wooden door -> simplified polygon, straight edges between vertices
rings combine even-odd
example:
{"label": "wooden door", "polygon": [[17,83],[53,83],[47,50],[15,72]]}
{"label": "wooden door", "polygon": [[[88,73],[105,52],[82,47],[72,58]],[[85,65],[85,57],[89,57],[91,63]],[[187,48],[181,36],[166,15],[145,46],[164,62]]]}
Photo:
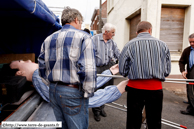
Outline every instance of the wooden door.
{"label": "wooden door", "polygon": [[185,9],[181,8],[168,8],[162,7],[161,12],[161,18],[160,35],[160,40],[161,40],[167,43],[168,47],[169,47],[170,51],[177,52],[182,50],[183,36],[184,25]]}
{"label": "wooden door", "polygon": [[131,19],[130,20],[130,27],[129,40],[130,40],[136,37],[137,36],[136,31],[137,25],[141,20],[141,14],[139,14],[137,15]]}

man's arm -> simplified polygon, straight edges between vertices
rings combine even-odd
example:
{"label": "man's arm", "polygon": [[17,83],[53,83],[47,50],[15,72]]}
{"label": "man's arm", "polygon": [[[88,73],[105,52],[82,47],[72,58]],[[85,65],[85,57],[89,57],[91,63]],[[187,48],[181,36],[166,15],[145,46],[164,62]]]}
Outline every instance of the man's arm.
{"label": "man's arm", "polygon": [[165,47],[166,51],[165,49],[166,57],[166,64],[165,62],[166,67],[165,68],[165,72],[164,76],[166,77],[170,74],[171,70],[171,61],[170,52],[167,46],[166,45],[165,43]]}
{"label": "man's arm", "polygon": [[114,48],[114,57],[117,59],[119,59],[120,54],[120,50],[118,49],[117,45],[113,40]]}
{"label": "man's arm", "polygon": [[187,47],[183,52],[179,60],[179,67],[180,71],[182,74],[183,78],[187,79],[186,74],[187,76],[187,71],[185,70],[185,66],[187,63],[186,59],[188,58],[186,52]]}
{"label": "man's arm", "polygon": [[49,87],[44,83],[43,82],[40,76],[39,77],[38,69],[36,69],[33,74],[32,76],[32,80],[33,86],[34,86],[36,90],[39,94],[45,101],[49,102]]}
{"label": "man's arm", "polygon": [[40,54],[38,58],[39,71],[40,77],[41,77],[46,80],[47,78],[46,77],[46,73],[45,75],[46,71],[45,60],[45,43],[44,41],[41,47],[41,51]]}
{"label": "man's arm", "polygon": [[120,55],[119,60],[119,72],[122,76],[126,77],[127,76],[129,71],[130,63],[133,59],[133,57],[129,51],[128,53],[128,46],[124,46],[124,47]]}
{"label": "man's arm", "polygon": [[84,97],[87,98],[91,96],[93,96],[94,90],[96,86],[96,74],[95,57],[94,46],[93,46],[91,38],[88,38],[84,40],[82,44],[81,53],[77,64],[79,69],[78,74],[80,78],[80,83],[81,81],[85,94],[84,92]]}
{"label": "man's arm", "polygon": [[[110,75],[114,75],[118,73],[119,71],[119,69],[118,64],[117,64],[113,66],[109,69],[102,72],[101,74]],[[100,88],[102,86],[107,82],[113,78],[111,77],[105,77],[99,76],[101,77],[97,77],[97,85],[96,89]]]}
{"label": "man's arm", "polygon": [[106,88],[97,90],[94,94],[94,96],[89,98],[89,108],[98,107],[106,103],[110,103],[114,101],[115,101],[121,97],[122,93],[126,92],[125,91],[125,88],[128,82],[128,80],[127,80],[120,82],[116,87],[115,85],[111,86],[107,86]]}

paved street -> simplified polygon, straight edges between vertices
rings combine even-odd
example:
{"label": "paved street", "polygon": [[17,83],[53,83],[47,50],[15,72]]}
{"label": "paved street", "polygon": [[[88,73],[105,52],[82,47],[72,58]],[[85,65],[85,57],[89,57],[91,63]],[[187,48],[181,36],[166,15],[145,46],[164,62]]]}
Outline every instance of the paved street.
{"label": "paved street", "polygon": [[[180,114],[180,110],[182,110],[186,109],[187,106],[188,105],[183,103],[183,100],[187,99],[176,95],[170,91],[164,90],[163,110],[163,111],[162,116],[162,117],[164,120],[168,120],[172,122],[180,124],[185,126],[189,129],[193,129],[194,127],[194,116],[192,116],[184,115]],[[91,108],[90,111],[89,118],[90,116],[89,123],[89,129],[125,129],[126,125],[126,112],[106,106],[105,109],[106,112],[108,116],[106,117],[101,117],[101,121],[100,122],[96,122],[93,118],[93,114]],[[115,102],[121,104],[123,105],[126,105],[126,93],[124,93],[120,99]],[[173,127],[171,127],[164,124],[162,124],[162,129],[176,129]],[[115,81],[115,85],[116,84],[122,80],[120,79],[116,79]]]}

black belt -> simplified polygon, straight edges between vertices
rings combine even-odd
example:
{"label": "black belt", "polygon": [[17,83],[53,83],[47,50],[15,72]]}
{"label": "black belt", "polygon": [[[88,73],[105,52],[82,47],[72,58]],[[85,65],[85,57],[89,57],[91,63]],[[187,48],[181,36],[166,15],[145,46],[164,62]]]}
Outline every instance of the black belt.
{"label": "black belt", "polygon": [[70,87],[79,89],[79,85],[69,84],[61,82],[59,82],[56,84],[68,86]]}
{"label": "black belt", "polygon": [[108,65],[103,65],[101,66],[95,66],[98,67],[103,67]]}

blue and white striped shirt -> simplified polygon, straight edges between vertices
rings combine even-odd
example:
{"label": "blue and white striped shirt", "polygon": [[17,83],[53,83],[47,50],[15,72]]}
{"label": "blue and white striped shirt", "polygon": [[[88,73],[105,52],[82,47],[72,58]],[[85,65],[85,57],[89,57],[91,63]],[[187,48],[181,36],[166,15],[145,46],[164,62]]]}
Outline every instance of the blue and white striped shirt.
{"label": "blue and white striped shirt", "polygon": [[143,33],[139,33],[137,37],[128,42],[124,47],[121,53],[119,60],[119,73],[125,77],[128,76],[129,79],[150,79],[155,78],[163,80],[165,80],[165,77],[169,75],[171,70],[171,63],[170,54],[169,50],[167,46],[164,42],[153,37],[148,33],[144,32]]}
{"label": "blue and white striped shirt", "polygon": [[[94,96],[90,97],[89,100],[89,105],[88,103],[89,108],[94,107],[98,107],[106,103],[109,103],[114,101],[120,98],[121,94],[117,87],[118,86],[107,86],[106,88],[98,90],[94,93]],[[32,78],[32,82],[36,90],[45,101],[49,102],[49,87],[44,83],[43,82],[40,76],[39,77],[38,69],[34,71]],[[97,87],[95,88],[100,88],[102,86],[111,79],[113,78],[109,77],[97,77]],[[108,75],[112,75],[110,71],[111,70],[105,70],[102,74]]]}
{"label": "blue and white striped shirt", "polygon": [[118,59],[120,55],[120,50],[118,48],[116,43],[111,39],[110,39],[105,43],[103,38],[103,34],[101,33],[102,34],[98,34],[92,37],[95,47],[96,57],[96,66],[99,66],[108,65],[109,61],[112,60],[114,61]]}
{"label": "blue and white striped shirt", "polygon": [[93,95],[94,90],[96,86],[96,74],[95,57],[95,53],[92,41],[91,36],[83,31],[75,29],[73,26],[69,25],[64,25],[61,30],[58,31],[47,37],[42,45],[41,50],[41,52],[38,59],[40,76],[46,80],[51,82],[60,81],[69,84],[76,84],[80,85],[81,84],[84,91],[84,97],[86,98]]}
{"label": "blue and white striped shirt", "polygon": [[191,68],[194,64],[194,48],[192,46],[191,49],[189,57],[189,68]]}

